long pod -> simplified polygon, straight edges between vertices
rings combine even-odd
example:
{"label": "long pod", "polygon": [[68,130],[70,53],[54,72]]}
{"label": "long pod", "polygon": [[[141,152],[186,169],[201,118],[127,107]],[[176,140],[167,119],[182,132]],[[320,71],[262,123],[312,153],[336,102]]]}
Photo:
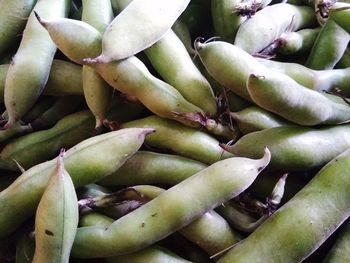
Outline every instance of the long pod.
{"label": "long pod", "polygon": [[88,111],[82,111],[63,118],[52,128],[44,131],[33,132],[29,134],[13,140],[4,147],[0,153],[0,165],[1,169],[4,169],[17,171],[18,168],[14,160],[20,164],[24,169],[28,169],[35,165],[51,159],[58,153],[61,148],[70,148],[93,135],[93,119],[91,113]]}
{"label": "long pod", "polygon": [[25,26],[27,18],[32,10],[32,9],[36,2],[36,0],[14,0],[10,1],[1,1],[0,18],[0,55],[3,55],[8,48],[10,48],[13,43],[16,42],[16,37],[21,33]]}
{"label": "long pod", "polygon": [[[95,70],[87,66],[83,66],[83,82],[84,96],[87,104],[89,108],[94,115],[96,119],[96,128],[101,127],[102,125],[111,102],[113,89],[109,86]],[[113,19],[113,12],[110,0],[86,0],[82,2],[83,9],[82,16],[82,21],[86,22],[98,30],[102,34],[105,30],[108,25]]]}
{"label": "long pod", "polygon": [[67,263],[69,262],[70,252],[74,239],[78,225],[79,217],[78,202],[74,186],[70,176],[64,167],[62,153],[57,159],[57,164],[51,175],[42,197],[40,200],[36,213],[35,226],[35,240],[36,246],[33,261],[35,263],[45,263],[58,262]]}
{"label": "long pod", "polygon": [[230,152],[238,156],[242,156],[255,158],[261,155],[265,146],[269,147],[272,154],[272,158],[269,167],[275,169],[287,171],[298,171],[309,170],[320,167],[324,165],[336,156],[350,147],[350,125],[346,124],[320,128],[312,128],[296,126],[290,126],[278,127],[250,133],[240,138],[235,144],[228,148]]}
{"label": "long pod", "polygon": [[[165,82],[153,76],[142,62],[134,56],[124,60],[103,64],[92,64],[93,68],[114,88],[132,97],[135,97],[149,109],[154,113],[162,117],[173,119],[188,125],[198,127],[199,124],[180,117],[175,116],[173,112],[188,113],[204,112],[203,110],[189,102],[174,88]],[[68,57],[81,65],[83,58],[89,55],[97,54],[101,49],[101,34],[94,28],[83,22],[70,19],[58,19],[49,21],[41,21],[60,50]]]}
{"label": "long pod", "polygon": [[[29,17],[26,27],[23,34],[20,46],[12,60],[6,78],[4,99],[6,108],[9,114],[8,126],[12,125],[21,119],[26,112],[33,106],[45,86],[48,79],[53,57],[56,51],[56,47],[47,32],[40,26],[33,11]],[[56,18],[65,16],[69,8],[70,0],[39,0],[34,7],[35,11],[47,18]]]}
{"label": "long pod", "polygon": [[102,41],[102,54],[94,60],[95,62],[104,63],[110,62],[112,60],[120,60],[132,56],[150,46],[160,39],[171,27],[190,2],[189,0],[175,0],[166,2],[162,0],[133,0],[112,22],[106,29]]}
{"label": "long pod", "polygon": [[[71,176],[75,186],[77,187],[97,181],[115,171],[129,158],[137,151],[142,144],[146,135],[154,131],[154,129],[149,128],[145,129],[124,129],[93,137],[78,144],[66,152],[64,158],[65,167]],[[35,166],[25,172],[14,182],[6,189],[0,193],[0,237],[4,237],[12,232],[23,222],[32,215],[33,215],[47,184],[50,174],[54,168],[55,159]]]}
{"label": "long pod", "polygon": [[349,216],[350,206],[350,195],[348,190],[350,186],[349,174],[350,164],[350,150],[348,150],[335,158],[320,170],[316,176],[300,191],[289,201],[278,210],[247,238],[238,244],[226,254],[218,260],[218,263],[230,262],[228,263],[248,262],[255,263],[259,262],[290,263],[301,262],[320,246],[342,223]]}
{"label": "long pod", "polygon": [[325,96],[319,92],[308,89],[294,81],[293,79],[283,74],[275,72],[266,72],[260,75],[254,73],[248,78],[247,88],[250,96],[255,103],[266,110],[273,112],[286,119],[297,124],[309,126],[323,124],[336,124],[348,122],[350,121],[350,106],[341,99],[333,95]]}
{"label": "long pod", "polygon": [[260,159],[256,160],[245,158],[230,158],[226,160],[219,161],[169,189],[151,201],[116,221],[106,229],[103,227],[87,227],[78,229],[72,251],[73,256],[82,258],[103,257],[130,253],[138,250],[156,242],[185,226],[206,212],[237,195],[246,189],[255,179],[262,169],[269,163],[270,157],[270,153],[266,148],[264,156]]}
{"label": "long pod", "polygon": [[286,3],[280,3],[274,5],[268,6],[259,11],[251,18],[242,23],[237,32],[234,44],[251,54],[257,53],[263,49],[279,37],[290,27],[293,31],[316,24],[316,21],[313,8],[303,6],[297,6]]}
{"label": "long pod", "polygon": [[150,146],[170,150],[178,154],[207,164],[211,164],[222,159],[233,157],[219,147],[219,141],[205,132],[182,125],[174,121],[161,118],[157,116],[150,116],[145,118],[128,122],[121,125],[121,127],[128,128],[132,127],[147,128],[153,127],[156,129],[156,133],[151,135],[146,139],[146,143]]}

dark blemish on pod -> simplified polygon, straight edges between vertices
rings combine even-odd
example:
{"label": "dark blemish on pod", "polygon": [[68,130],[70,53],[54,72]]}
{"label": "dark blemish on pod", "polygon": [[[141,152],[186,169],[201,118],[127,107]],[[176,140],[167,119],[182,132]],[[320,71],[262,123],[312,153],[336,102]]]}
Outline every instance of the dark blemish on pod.
{"label": "dark blemish on pod", "polygon": [[150,216],[155,217],[157,215],[157,212],[153,214]]}
{"label": "dark blemish on pod", "polygon": [[54,233],[51,231],[46,229],[45,231],[45,235],[46,234],[50,236],[54,236]]}
{"label": "dark blemish on pod", "polygon": [[259,172],[263,170],[265,168],[262,166],[258,168],[257,171]]}
{"label": "dark blemish on pod", "polygon": [[141,225],[142,228],[145,227],[145,223],[143,221]]}

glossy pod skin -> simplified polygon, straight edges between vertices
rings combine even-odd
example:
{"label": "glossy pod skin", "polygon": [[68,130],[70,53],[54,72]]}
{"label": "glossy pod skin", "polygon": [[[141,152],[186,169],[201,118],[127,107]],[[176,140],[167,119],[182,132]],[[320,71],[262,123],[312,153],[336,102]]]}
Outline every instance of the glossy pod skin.
{"label": "glossy pod skin", "polygon": [[164,119],[157,116],[150,116],[145,118],[121,124],[121,128],[138,127],[140,128],[153,127],[157,130],[155,134],[149,136],[146,140],[147,145],[163,149],[168,149],[178,154],[207,164],[211,164],[226,158],[232,157],[233,156],[224,152],[219,145],[219,141],[205,132],[185,126],[171,120]]}
{"label": "glossy pod skin", "polygon": [[244,156],[254,158],[261,155],[265,146],[269,147],[272,157],[269,168],[287,171],[302,171],[309,170],[320,167],[324,165],[336,156],[347,149],[350,144],[350,125],[340,125],[313,129],[308,127],[292,126],[278,127],[255,132],[246,135],[242,137],[233,145],[228,150],[235,155],[240,156]]}
{"label": "glossy pod skin", "polygon": [[129,186],[141,184],[174,185],[180,182],[207,167],[205,164],[177,155],[163,154],[143,151],[139,151],[127,161],[114,173],[99,181],[99,185],[109,186],[124,185]]}
{"label": "glossy pod skin", "polygon": [[190,2],[189,0],[176,0],[169,2],[165,2],[161,0],[134,0],[131,4],[116,16],[106,29],[102,39],[102,52],[100,56],[95,59],[95,62],[106,63],[111,61],[124,59],[130,57],[150,46],[160,39],[171,27]]}
{"label": "glossy pod skin", "polygon": [[16,39],[25,27],[26,21],[32,9],[36,2],[36,0],[16,0],[12,1],[1,1],[0,20],[0,55],[3,55],[16,41]]}
{"label": "glossy pod skin", "polygon": [[[348,150],[338,156],[321,169],[313,179],[287,203],[279,209],[248,237],[243,241],[238,244],[221,258],[217,263],[231,262],[229,263],[244,262],[260,262],[291,263],[300,262],[307,257],[323,243],[342,223],[349,216],[350,206],[350,195],[348,190],[350,186],[349,174],[347,172],[350,168],[350,151]],[[257,247],[260,249],[252,249]]]}
{"label": "glossy pod skin", "polygon": [[337,238],[335,243],[332,247],[328,253],[326,257],[322,262],[323,263],[346,263],[348,260],[350,256],[350,226],[348,221],[344,227],[342,232],[341,232]]}
{"label": "glossy pod skin", "polygon": [[[199,112],[203,113],[203,110],[189,102],[174,88],[165,82],[151,75],[146,66],[134,56],[119,62],[113,62],[105,64],[90,64],[112,87],[132,97],[135,97],[150,110],[159,116],[177,120],[189,126],[194,126],[198,128],[199,124],[194,122],[174,115],[174,112],[187,113],[195,113]],[[83,22],[70,19],[59,19],[50,21],[41,21],[49,32],[51,37],[62,52],[68,57],[75,62],[81,64],[84,57],[96,54],[101,50],[101,34],[94,28]]]}
{"label": "glossy pod skin", "polygon": [[[105,118],[111,102],[113,89],[109,86],[95,70],[87,66],[83,66],[83,82],[84,96],[87,104],[89,108],[94,115],[96,119],[96,123],[95,128],[101,127]],[[86,22],[98,30],[102,34],[105,30],[108,25],[113,19],[113,12],[110,0],[99,0],[95,1],[91,0],[82,1],[82,5],[83,9],[82,14],[82,21]]]}
{"label": "glossy pod skin", "polygon": [[344,29],[331,19],[329,18],[323,26],[315,41],[307,60],[305,64],[309,68],[317,70],[328,69],[333,69],[334,67],[343,55],[347,47],[350,40],[350,34],[344,30]]}
{"label": "glossy pod skin", "polygon": [[50,129],[41,131],[33,132],[29,134],[13,140],[4,147],[0,153],[0,168],[3,169],[17,171],[18,169],[16,163],[12,160],[16,160],[24,169],[28,169],[35,165],[51,159],[58,153],[61,148],[69,149],[78,143],[92,136],[93,134],[93,119],[91,113],[88,111],[83,111],[69,115],[61,119],[55,126]]}
{"label": "glossy pod skin", "polygon": [[250,96],[255,103],[266,110],[273,112],[286,119],[294,123],[307,126],[344,123],[350,121],[350,106],[337,96],[329,95],[325,96],[319,92],[308,89],[294,81],[293,79],[283,74],[275,72],[270,73],[266,72],[261,74],[259,72],[250,74],[247,84],[247,89]]}
{"label": "glossy pod skin", "polygon": [[[129,253],[136,251],[156,242],[176,231],[193,221],[201,215],[242,192],[245,189],[252,183],[262,169],[269,163],[270,157],[270,152],[266,149],[264,156],[261,159],[255,160],[244,158],[232,158],[217,162],[214,164],[169,189],[151,201],[116,221],[106,229],[103,227],[90,227],[78,228],[72,251],[72,256],[81,258],[104,257]],[[231,173],[227,174],[227,169],[230,169]]]}
{"label": "glossy pod skin", "polygon": [[[65,167],[71,176],[75,187],[83,186],[83,185],[97,181],[115,171],[129,158],[137,151],[142,144],[146,135],[154,131],[154,129],[125,129],[93,137],[78,144],[66,152],[64,158]],[[33,167],[25,172],[14,182],[7,188],[0,193],[0,205],[3,209],[0,209],[0,238],[5,237],[12,232],[23,222],[32,215],[33,215],[46,186],[51,172],[54,168],[55,160],[52,160]]]}
{"label": "glossy pod skin", "polygon": [[251,18],[242,23],[237,32],[234,43],[236,46],[241,48],[251,54],[257,53],[263,49],[279,37],[292,24],[292,31],[293,31],[316,24],[316,21],[313,8],[303,6],[297,6],[285,3],[281,3],[269,6],[268,6],[259,11]]}
{"label": "glossy pod skin", "polygon": [[329,17],[332,19],[346,31],[350,34],[350,22],[349,24],[350,18],[350,3],[340,3],[341,2],[338,3],[332,7],[329,13]]}
{"label": "glossy pod skin", "polygon": [[291,125],[288,121],[274,114],[259,107],[254,106],[250,106],[238,112],[231,112],[230,115],[236,122],[241,133],[246,134],[252,132],[266,129],[276,127]]}
{"label": "glossy pod skin", "polygon": [[[43,91],[43,95],[59,96],[74,95],[83,95],[82,74],[82,70],[81,66],[68,62],[62,60],[54,59],[51,68],[49,77],[44,90]],[[0,65],[0,101],[3,102],[4,101],[4,97],[5,81],[9,66],[9,64]]]}
{"label": "glossy pod skin", "polygon": [[74,239],[78,224],[79,218],[78,202],[74,186],[69,174],[64,168],[62,152],[57,159],[57,164],[51,175],[42,197],[40,200],[36,213],[35,222],[35,251],[33,259],[33,263],[45,263],[56,262],[69,263],[70,252]]}
{"label": "glossy pod skin", "polygon": [[[56,47],[45,30],[41,27],[36,18],[34,12],[31,12],[25,30],[24,30],[20,46],[12,60],[6,78],[4,98],[6,108],[9,114],[8,127],[20,120],[23,116],[35,103],[45,86],[48,79],[53,57],[56,51]],[[66,16],[70,4],[70,0],[39,0],[34,7],[35,11],[47,18],[54,18]]]}

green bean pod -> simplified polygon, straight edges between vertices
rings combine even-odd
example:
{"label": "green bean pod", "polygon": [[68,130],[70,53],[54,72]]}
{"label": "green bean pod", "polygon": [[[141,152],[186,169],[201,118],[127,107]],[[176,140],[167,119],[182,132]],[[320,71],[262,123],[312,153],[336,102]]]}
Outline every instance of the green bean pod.
{"label": "green bean pod", "polygon": [[330,251],[328,253],[326,257],[322,262],[323,263],[346,263],[350,257],[350,227],[349,223],[346,223],[346,224],[343,229],[343,230],[337,238],[335,243],[332,247]]}
{"label": "green bean pod", "polygon": [[36,0],[18,0],[14,1],[1,1],[0,18],[0,55],[2,55],[14,44],[15,40],[25,27],[26,21],[36,2]]}
{"label": "green bean pod", "polygon": [[0,153],[0,169],[13,170],[17,172],[18,168],[14,160],[20,164],[24,169],[28,169],[33,166],[53,158],[61,148],[70,148],[93,135],[93,119],[91,113],[88,111],[84,111],[69,115],[61,119],[55,126],[50,129],[31,133],[29,134],[13,140],[4,147]]}
{"label": "green bean pod", "polygon": [[[110,174],[117,170],[125,161],[137,151],[142,144],[146,135],[154,131],[154,129],[149,128],[145,129],[125,129],[93,137],[78,144],[66,152],[64,158],[65,167],[71,176],[75,186],[77,187],[100,180],[101,178]],[[6,189],[0,192],[0,238],[4,237],[12,232],[23,222],[32,215],[33,215],[48,181],[50,174],[54,168],[55,161],[52,160],[35,166],[25,172],[12,184]]]}
{"label": "green bean pod", "polygon": [[346,31],[350,34],[350,22],[349,24],[350,18],[350,4],[345,2],[343,3],[340,2],[335,5],[334,4],[329,12],[329,17],[334,21]]}
{"label": "green bean pod", "polygon": [[174,185],[182,181],[203,169],[207,167],[205,164],[181,156],[142,151],[139,151],[127,161],[114,173],[99,181],[100,185],[108,186],[125,185],[129,186],[141,184]]}
{"label": "green bean pod", "polygon": [[350,125],[338,125],[333,127],[313,128],[294,126],[290,126],[278,127],[255,132],[246,135],[240,138],[235,144],[228,148],[230,152],[238,156],[244,156],[254,158],[261,155],[265,146],[269,147],[272,154],[272,158],[269,167],[275,169],[287,171],[298,171],[309,170],[323,166],[333,158],[347,149],[350,145]]}
{"label": "green bean pod", "polygon": [[26,125],[22,125],[19,123],[14,124],[11,128],[4,130],[0,130],[0,142],[5,142],[10,139],[16,136],[22,135],[26,133],[32,132],[33,130],[30,124]]}
{"label": "green bean pod", "polygon": [[83,98],[82,96],[64,96],[59,98],[55,101],[53,105],[37,118],[30,122],[32,127],[36,130],[51,127],[57,123],[60,120],[66,116],[75,112],[82,106]]}
{"label": "green bean pod", "polygon": [[130,5],[118,14],[106,29],[102,39],[102,51],[101,55],[93,60],[93,62],[106,63],[111,61],[124,59],[130,57],[150,46],[159,40],[171,27],[190,2],[189,0],[174,0],[170,2],[165,2],[161,0],[135,0],[130,3]]}
{"label": "green bean pod", "polygon": [[[264,156],[261,159],[255,160],[244,158],[231,158],[217,162],[180,183],[174,186],[146,204],[114,222],[107,229],[103,227],[86,227],[78,229],[72,251],[72,256],[81,258],[104,257],[129,253],[143,248],[167,236],[190,223],[203,214],[240,193],[252,183],[260,172],[269,163],[270,157],[270,152],[266,149]],[[227,174],[227,170],[232,171]]]}
{"label": "green bean pod", "polygon": [[347,48],[344,53],[343,55],[337,63],[334,68],[337,69],[347,68],[350,67],[350,49],[348,48]]}
{"label": "green bean pod", "polygon": [[305,65],[310,68],[318,70],[327,69],[333,69],[334,67],[343,55],[347,47],[350,40],[350,34],[347,32],[335,22],[329,18],[322,27],[320,32],[317,37],[312,48]]}
{"label": "green bean pod", "polygon": [[350,121],[350,109],[349,105],[339,98],[333,95],[325,96],[319,92],[308,89],[294,81],[293,79],[283,74],[275,72],[271,72],[271,75],[266,72],[260,75],[259,73],[251,75],[248,80],[247,87],[250,96],[255,103],[266,110],[273,112],[286,119],[297,124],[309,126],[323,124],[336,124],[348,122]]}
{"label": "green bean pod", "polygon": [[140,127],[154,127],[157,132],[147,137],[146,143],[150,146],[162,149],[168,149],[178,154],[207,164],[211,164],[226,158],[232,157],[233,156],[224,152],[219,145],[219,141],[205,132],[185,126],[171,120],[164,119],[157,116],[151,116],[121,124],[121,128]]}
{"label": "green bean pod", "polygon": [[63,162],[63,153],[57,159],[57,164],[51,175],[37,208],[35,220],[35,251],[33,259],[33,263],[42,263],[57,262],[68,263],[69,261],[71,248],[73,243],[77,228],[79,219],[78,201],[73,183],[71,177],[65,169]]}
{"label": "green bean pod", "polygon": [[[20,46],[12,60],[6,78],[4,98],[6,108],[9,114],[8,127],[19,121],[23,116],[35,103],[45,86],[48,79],[53,57],[56,51],[56,47],[45,30],[41,27],[36,18],[33,11],[29,17],[26,27],[23,34]],[[47,18],[54,18],[66,16],[69,8],[70,0],[39,0],[34,7],[35,11]]]}
{"label": "green bean pod", "polygon": [[172,29],[180,40],[181,40],[187,51],[190,55],[194,55],[195,54],[195,50],[193,48],[192,44],[193,44],[188,26],[179,18],[174,24],[172,27]]}
{"label": "green bean pod", "polygon": [[236,122],[238,126],[241,133],[246,134],[252,132],[280,126],[291,125],[288,121],[277,116],[270,112],[263,109],[259,107],[254,106],[250,106],[238,112],[231,112],[230,115]]}
{"label": "green bean pod", "polygon": [[[195,113],[199,112],[203,113],[203,110],[189,102],[174,88],[165,82],[151,75],[147,68],[140,60],[135,57],[129,57],[131,58],[119,61],[105,64],[92,64],[93,68],[114,88],[130,96],[135,97],[149,109],[154,113],[162,117],[178,120],[178,121],[191,126],[199,127],[198,123],[174,115],[174,112],[187,113]],[[101,49],[101,34],[95,29],[84,22],[67,19],[59,19],[48,21],[41,21],[60,50],[72,60],[78,63],[82,63],[83,58],[89,55],[98,53]]]}
{"label": "green bean pod", "polygon": [[237,32],[234,43],[236,46],[241,48],[251,54],[258,53],[271,43],[282,35],[282,33],[286,31],[289,26],[293,31],[316,24],[316,21],[313,8],[305,6],[297,6],[286,3],[280,3],[263,8],[259,11],[251,18],[242,23]]}
{"label": "green bean pod", "polygon": [[348,190],[350,186],[349,174],[347,172],[350,168],[350,151],[348,150],[338,156],[321,169],[315,177],[299,192],[288,202],[279,209],[248,237],[238,244],[221,258],[220,258],[217,263],[231,262],[229,263],[244,262],[261,262],[290,263],[301,262],[320,246],[342,223],[349,216],[350,206],[350,195]]}
{"label": "green bean pod", "polygon": [[32,263],[33,258],[35,250],[35,242],[34,238],[31,238],[28,233],[24,233],[18,240],[16,243],[16,263]]}
{"label": "green bean pod", "polygon": [[213,26],[215,31],[215,34],[225,41],[233,43],[237,31],[242,22],[246,19],[238,13],[235,9],[236,5],[242,2],[241,0],[212,0],[211,3],[211,9]]}
{"label": "green bean pod", "polygon": [[[101,127],[102,125],[111,102],[113,89],[109,86],[95,70],[86,66],[83,66],[83,86],[85,99],[90,110],[95,115],[96,121],[96,128]],[[86,0],[82,2],[83,9],[82,16],[82,21],[86,22],[98,30],[102,34],[105,30],[108,25],[113,19],[113,12],[110,0],[100,0],[94,1],[90,0]]]}

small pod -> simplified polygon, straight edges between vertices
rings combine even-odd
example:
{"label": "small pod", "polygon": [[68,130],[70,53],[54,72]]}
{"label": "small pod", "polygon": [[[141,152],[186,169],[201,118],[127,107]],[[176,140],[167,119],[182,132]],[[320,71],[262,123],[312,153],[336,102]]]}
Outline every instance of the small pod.
{"label": "small pod", "polygon": [[63,162],[63,151],[57,159],[57,164],[51,175],[42,197],[40,200],[36,213],[35,224],[35,251],[33,261],[33,263],[49,263],[54,262],[69,263],[70,253],[78,225],[79,217],[78,202],[74,186],[70,176],[65,169]]}
{"label": "small pod", "polygon": [[238,244],[217,261],[219,263],[237,263],[241,262],[260,263],[266,262],[283,263],[290,263],[301,262],[320,246],[348,217],[350,209],[350,196],[348,190],[350,186],[349,174],[350,164],[350,150],[348,150],[339,155],[322,168],[312,180],[288,202],[279,209],[248,237]]}
{"label": "small pod", "polygon": [[261,51],[276,39],[278,38],[290,27],[292,31],[311,26],[316,24],[316,21],[313,8],[305,6],[297,6],[286,3],[280,3],[268,6],[259,11],[251,18],[242,23],[237,32],[234,43],[237,47],[241,48],[250,54],[255,54]]}
{"label": "small pod", "polygon": [[235,144],[227,149],[236,156],[246,156],[251,158],[255,158],[261,155],[265,146],[270,148],[272,155],[272,159],[269,168],[287,171],[298,171],[309,170],[323,166],[333,158],[347,149],[350,145],[350,125],[341,125],[319,128],[312,128],[296,126],[288,126],[272,128],[247,134],[240,138]]}
{"label": "small pod", "polygon": [[316,91],[311,90],[299,84],[286,75],[275,72],[270,73],[266,72],[260,75],[259,74],[251,74],[248,80],[247,87],[250,96],[255,103],[266,110],[273,112],[286,119],[294,123],[307,126],[344,123],[350,121],[350,106],[337,96],[330,95],[326,96]]}
{"label": "small pod", "polygon": [[139,151],[133,156],[119,169],[114,173],[99,181],[99,184],[106,186],[124,185],[129,186],[141,184],[174,185],[182,181],[203,169],[207,167],[207,165],[178,155],[162,154],[153,152]]}
{"label": "small pod", "polygon": [[219,141],[205,132],[182,125],[174,121],[161,118],[155,115],[125,123],[121,125],[122,128],[139,127],[155,127],[156,133],[147,137],[146,142],[149,146],[170,150],[178,154],[207,164],[211,164],[226,158],[232,157],[233,156],[224,152],[219,145]]}
{"label": "small pod", "polygon": [[106,63],[111,61],[124,59],[130,57],[150,46],[159,40],[171,27],[190,2],[189,0],[175,0],[166,2],[162,0],[134,0],[121,12],[115,18],[109,25],[103,35],[102,44],[102,52],[100,56],[94,59],[90,62]]}
{"label": "small pod", "polygon": [[[75,239],[72,251],[72,256],[82,258],[106,257],[134,252],[158,241],[190,223],[203,214],[244,191],[255,179],[260,172],[268,165],[271,156],[269,151],[266,147],[264,155],[261,159],[255,160],[244,158],[238,158],[234,157],[226,160],[219,161],[169,189],[151,201],[116,221],[111,225],[107,229],[103,227],[89,227],[79,228]],[[227,173],[228,169],[232,172]]]}
{"label": "small pod", "polygon": [[[77,187],[97,181],[115,171],[140,148],[147,134],[154,132],[154,129],[150,128],[140,129],[135,128],[131,129],[124,129],[117,131],[104,134],[87,139],[68,150],[65,154],[64,159],[65,167],[71,176],[75,186]],[[26,171],[19,177],[7,188],[0,193],[0,238],[3,238],[12,232],[22,223],[28,218],[33,215],[47,184],[50,174],[54,168],[55,160],[51,160],[37,165]]]}

